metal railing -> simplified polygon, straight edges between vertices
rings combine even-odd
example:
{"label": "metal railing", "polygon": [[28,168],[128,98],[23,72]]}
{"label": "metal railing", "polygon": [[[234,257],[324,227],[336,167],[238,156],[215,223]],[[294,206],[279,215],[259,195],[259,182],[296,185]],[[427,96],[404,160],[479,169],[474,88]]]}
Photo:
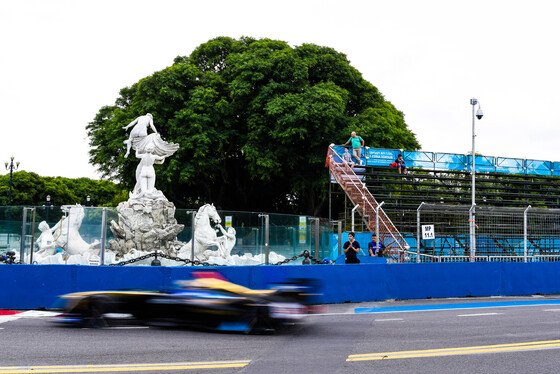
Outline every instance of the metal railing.
{"label": "metal railing", "polygon": [[379,238],[383,241],[388,250],[391,255],[400,257],[403,261],[408,251],[408,245],[399,231],[381,207],[383,203],[379,204],[353,169],[336,151],[334,145],[330,145],[328,150],[327,163],[332,175],[345,192],[354,205],[354,209],[358,209],[362,216],[366,221],[369,230],[378,234]]}

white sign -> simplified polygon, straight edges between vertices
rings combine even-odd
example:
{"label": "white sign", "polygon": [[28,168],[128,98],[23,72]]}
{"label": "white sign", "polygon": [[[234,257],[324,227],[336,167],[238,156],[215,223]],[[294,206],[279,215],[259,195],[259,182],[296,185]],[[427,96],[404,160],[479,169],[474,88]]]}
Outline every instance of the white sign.
{"label": "white sign", "polygon": [[435,239],[434,225],[422,225],[422,238],[425,239]]}
{"label": "white sign", "polygon": [[93,255],[89,258],[88,263],[88,264],[92,266],[96,266],[100,265],[100,257],[96,255]]}

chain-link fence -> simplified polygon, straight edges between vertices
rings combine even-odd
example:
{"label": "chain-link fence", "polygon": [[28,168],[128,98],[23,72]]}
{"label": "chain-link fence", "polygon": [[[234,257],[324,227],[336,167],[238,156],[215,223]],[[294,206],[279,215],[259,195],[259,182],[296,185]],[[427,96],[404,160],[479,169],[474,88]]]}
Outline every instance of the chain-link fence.
{"label": "chain-link fence", "polygon": [[[416,253],[411,254],[411,261],[428,262],[500,261],[506,262],[547,261],[560,261],[560,210],[525,207],[521,208],[490,207],[478,206],[474,207],[442,204],[421,204],[417,211],[417,230],[415,238],[407,238],[412,248],[416,248]],[[471,237],[471,223],[474,231]],[[426,231],[433,233],[426,236]]]}

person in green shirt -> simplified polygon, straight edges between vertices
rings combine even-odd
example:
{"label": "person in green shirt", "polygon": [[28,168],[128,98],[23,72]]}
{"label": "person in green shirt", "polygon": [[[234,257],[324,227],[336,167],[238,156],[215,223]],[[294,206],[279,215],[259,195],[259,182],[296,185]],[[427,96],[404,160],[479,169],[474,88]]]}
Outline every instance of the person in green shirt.
{"label": "person in green shirt", "polygon": [[356,160],[356,164],[360,165],[362,164],[361,159],[361,150],[364,145],[364,139],[359,136],[357,136],[356,132],[351,132],[351,136],[347,142],[343,145],[345,146],[351,143],[353,150],[353,155]]}

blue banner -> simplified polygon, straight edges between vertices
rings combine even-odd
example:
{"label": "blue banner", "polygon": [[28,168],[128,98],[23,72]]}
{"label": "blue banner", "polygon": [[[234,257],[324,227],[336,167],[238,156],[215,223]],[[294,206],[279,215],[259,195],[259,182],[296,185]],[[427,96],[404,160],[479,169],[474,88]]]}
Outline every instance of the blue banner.
{"label": "blue banner", "polygon": [[[472,165],[472,155],[448,153],[436,153],[421,151],[406,151],[391,149],[367,148],[362,152],[365,157],[366,165],[377,166],[388,166],[397,159],[398,154],[402,154],[405,162],[408,167],[422,168],[432,170],[444,170],[471,171]],[[499,157],[480,155],[476,155],[476,172],[493,172],[519,174],[560,176],[560,162],[555,162],[539,160]],[[343,147],[336,146],[337,152],[344,152]]]}

